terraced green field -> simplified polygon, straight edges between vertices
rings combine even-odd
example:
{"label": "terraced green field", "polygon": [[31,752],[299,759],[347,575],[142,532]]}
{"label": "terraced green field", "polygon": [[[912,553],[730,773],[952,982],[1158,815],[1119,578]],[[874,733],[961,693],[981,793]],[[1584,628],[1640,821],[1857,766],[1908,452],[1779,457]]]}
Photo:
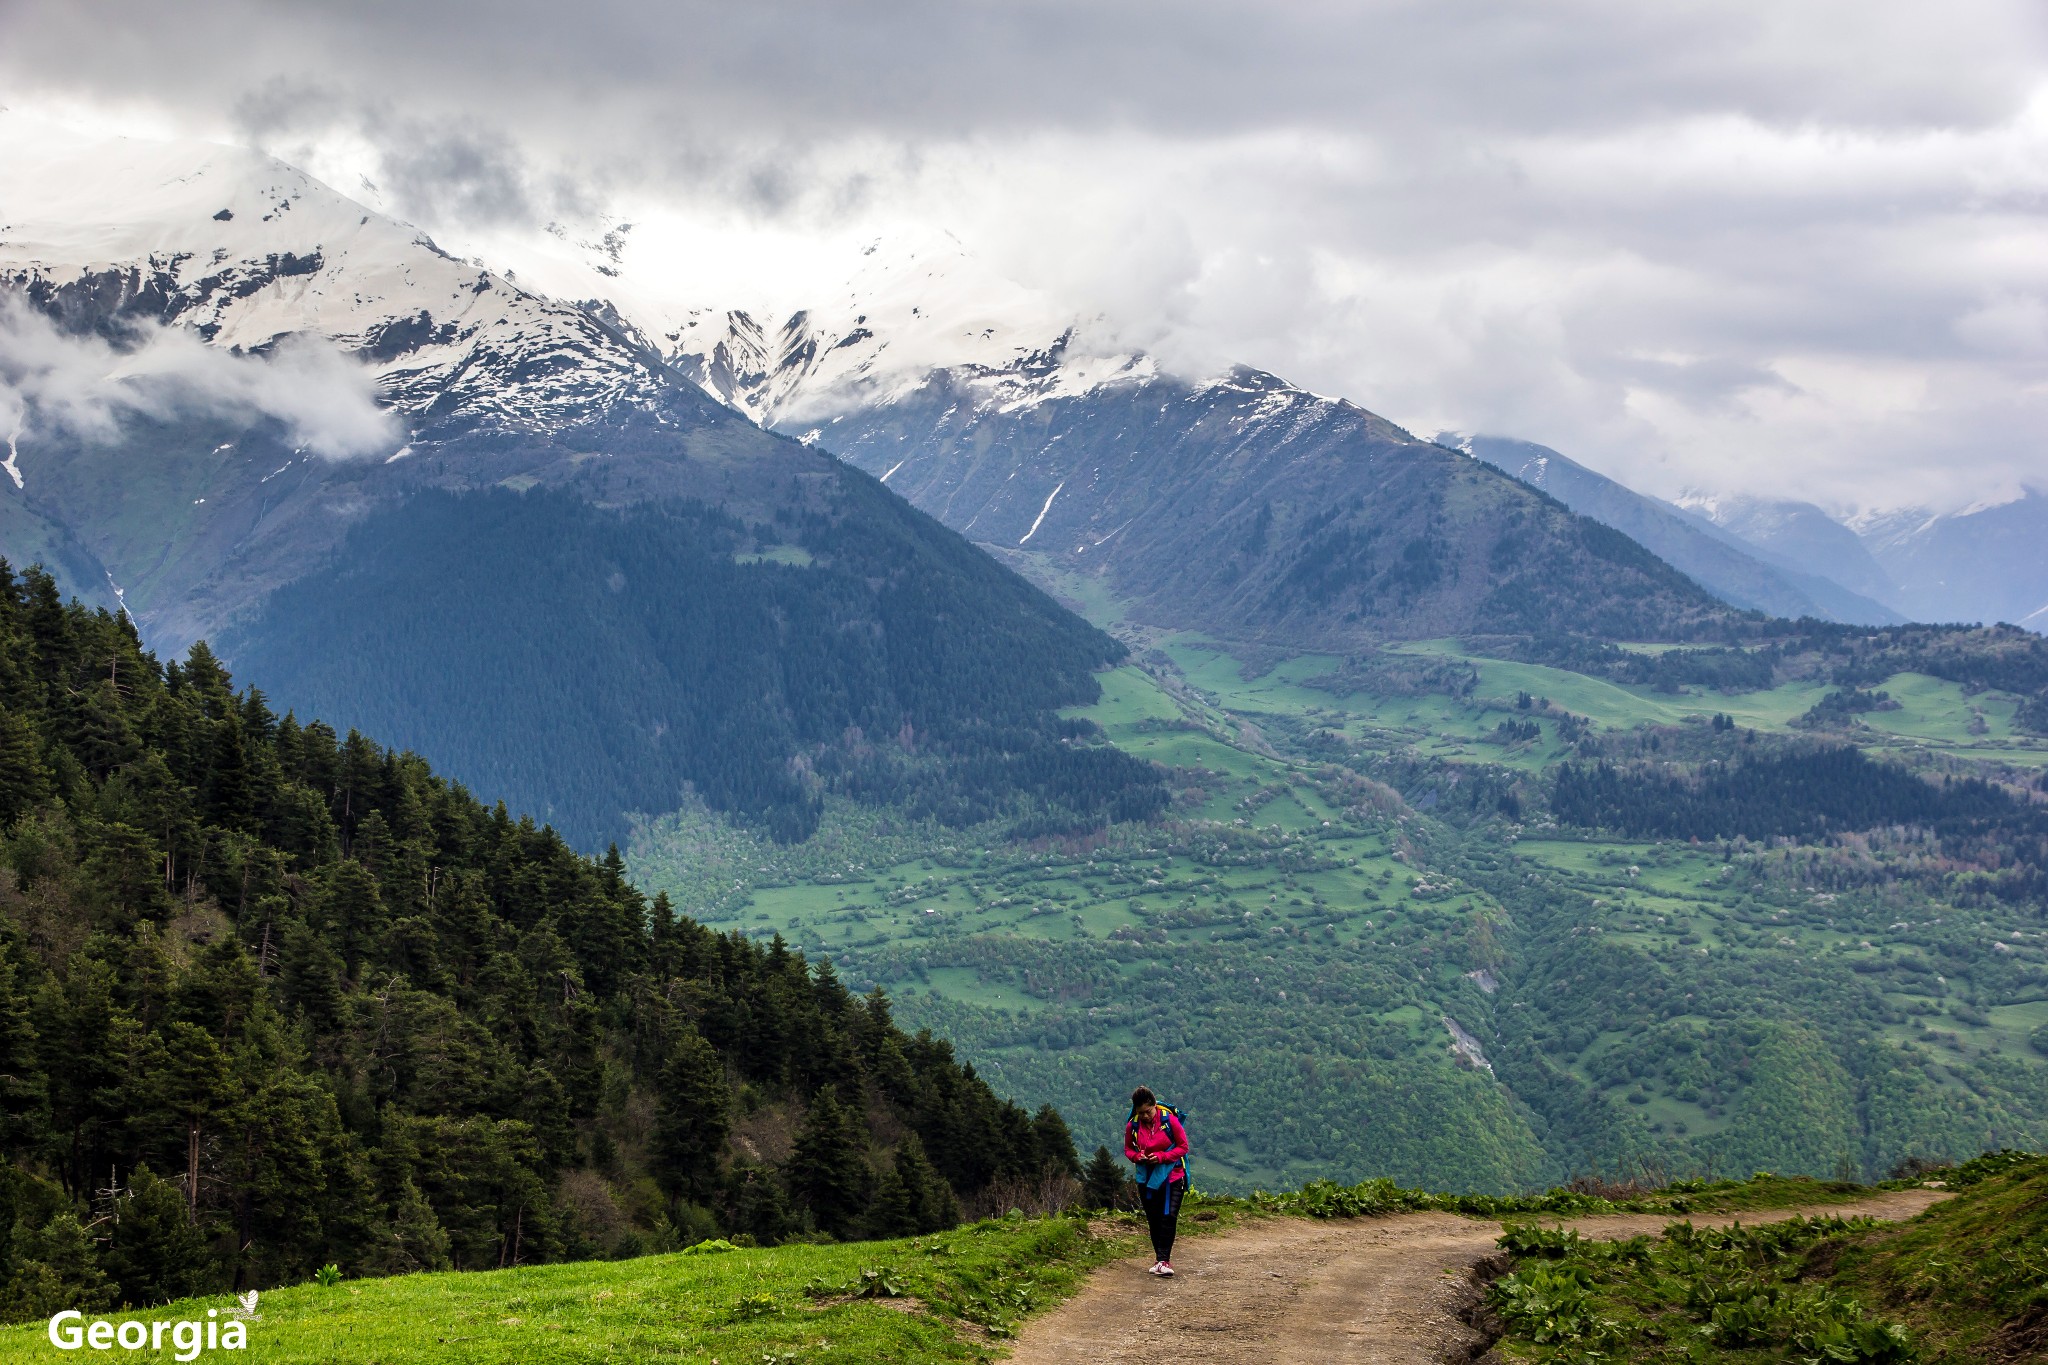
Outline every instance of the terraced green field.
{"label": "terraced green field", "polygon": [[[1889,888],[1883,877],[1833,885],[1839,850],[1607,841],[1545,824],[1449,826],[1364,777],[1383,756],[1425,773],[1519,774],[1526,782],[1566,753],[1552,712],[1535,740],[1501,741],[1524,691],[1612,733],[1723,714],[1765,734],[1786,734],[1829,688],[1795,684],[1750,694],[1662,693],[1424,642],[1403,653],[1477,675],[1463,695],[1410,687],[1404,696],[1336,685],[1347,662],[1329,655],[1245,661],[1210,640],[1172,635],[1137,665],[1105,673],[1101,701],[1068,713],[1094,721],[1114,744],[1169,768],[1175,804],[1160,824],[1020,848],[992,830],[916,828],[838,806],[813,844],[784,850],[709,823],[688,827],[699,856],[677,861],[677,830],[635,846],[635,871],[701,917],[828,956],[856,985],[887,989],[903,1021],[943,1033],[1012,1095],[1062,1107],[1085,1147],[1114,1140],[1129,1085],[1147,1080],[1188,1105],[1203,1140],[1198,1180],[1226,1189],[1378,1175],[1494,1190],[1556,1180],[1583,1163],[1651,1162],[1667,1172],[1880,1171],[1904,1154],[2048,1142],[2048,1062],[2032,1040],[2048,1018],[2048,934],[2024,906],[1955,903]],[[2048,745],[2013,731],[2011,699],[1905,673],[1884,684],[1896,708],[1860,714],[1859,744],[2025,763],[2048,755]]]}
{"label": "terraced green field", "polygon": [[[1300,655],[1261,671],[1248,667],[1226,647],[1186,633],[1166,638],[1159,647],[1203,700],[1241,717],[1288,716],[1340,731],[1360,741],[1410,744],[1436,758],[1492,762],[1531,771],[1562,755],[1554,722],[1541,721],[1543,740],[1509,747],[1490,741],[1498,721],[1514,715],[1516,694],[1527,692],[1609,730],[1675,725],[1717,714],[1727,714],[1740,726],[1769,733],[1793,733],[1793,723],[1833,688],[1823,683],[1791,683],[1756,692],[1726,693],[1696,688],[1672,695],[1560,669],[1474,655],[1454,641],[1414,642],[1392,652],[1467,665],[1478,674],[1478,685],[1467,699],[1438,694],[1398,696],[1309,685],[1337,673],[1343,661],[1331,655]],[[2032,766],[2048,763],[2048,740],[2015,729],[2016,697],[1993,692],[1969,696],[1958,683],[1903,672],[1873,686],[1898,704],[1898,709],[1864,713],[1852,738],[1872,748],[1928,751]]]}

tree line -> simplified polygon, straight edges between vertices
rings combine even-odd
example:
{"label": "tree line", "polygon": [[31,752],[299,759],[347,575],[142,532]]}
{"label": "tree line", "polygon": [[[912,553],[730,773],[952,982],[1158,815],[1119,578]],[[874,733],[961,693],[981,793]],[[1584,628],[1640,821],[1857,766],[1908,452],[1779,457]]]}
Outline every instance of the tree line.
{"label": "tree line", "polygon": [[547,827],[478,801],[415,756],[273,710],[260,690],[240,689],[203,643],[173,664],[152,657],[126,618],[63,603],[48,576],[0,569],[0,1318],[151,1302],[186,1293],[294,1282],[329,1262],[354,1275],[636,1254],[719,1234],[759,1240],[906,1234],[945,1226],[1010,1185],[1080,1172],[1066,1124],[1050,1107],[1033,1115],[1002,1099],[940,1039],[899,1029],[881,993],[861,997],[784,945],[713,932],[628,884],[616,849],[591,859]]}
{"label": "tree line", "polygon": [[1976,777],[1930,782],[1897,765],[1872,760],[1851,746],[1786,750],[1701,766],[1695,773],[1659,766],[1565,763],[1558,768],[1552,790],[1552,811],[1562,823],[1614,831],[1628,837],[1723,838],[1811,837],[1894,824],[1914,824],[1955,832],[1988,822],[2040,823],[2001,789]]}

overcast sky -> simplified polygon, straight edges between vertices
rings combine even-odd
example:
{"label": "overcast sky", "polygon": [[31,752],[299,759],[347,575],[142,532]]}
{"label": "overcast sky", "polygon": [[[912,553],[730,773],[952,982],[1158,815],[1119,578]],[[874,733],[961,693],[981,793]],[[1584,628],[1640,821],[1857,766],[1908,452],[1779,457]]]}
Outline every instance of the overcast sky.
{"label": "overcast sky", "polygon": [[1229,356],[1365,404],[1425,434],[1449,427],[1536,439],[1655,493],[1692,487],[1810,497],[1836,508],[1971,502],[2028,483],[2048,490],[2048,6],[2037,0],[1520,0],[1226,4],[1205,0],[605,0],[494,3],[7,0],[0,4],[0,102],[118,128],[250,141],[347,184],[339,169],[369,176],[387,206],[451,240],[483,240],[623,212],[675,222],[716,302],[778,297],[826,270],[849,235],[914,223],[949,229],[991,262],[1191,365]]}

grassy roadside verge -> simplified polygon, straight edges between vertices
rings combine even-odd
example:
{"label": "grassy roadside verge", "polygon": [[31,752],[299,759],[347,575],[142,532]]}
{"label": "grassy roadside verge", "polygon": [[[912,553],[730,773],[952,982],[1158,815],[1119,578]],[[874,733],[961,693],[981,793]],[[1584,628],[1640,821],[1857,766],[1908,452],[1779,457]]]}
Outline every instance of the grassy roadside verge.
{"label": "grassy roadside verge", "polygon": [[[480,1272],[415,1275],[265,1291],[244,1352],[206,1352],[202,1361],[260,1360],[267,1365],[589,1365],[671,1361],[756,1365],[976,1362],[988,1360],[1021,1319],[1074,1293],[1090,1269],[1133,1245],[1124,1220],[1097,1225],[1058,1218],[993,1220],[914,1240],[702,1252]],[[171,1359],[171,1352],[54,1349],[43,1322],[0,1328],[0,1362],[100,1362]],[[105,1316],[149,1322],[226,1316],[231,1302],[224,1296]]]}
{"label": "grassy roadside verge", "polygon": [[1958,1195],[1902,1225],[1821,1217],[1746,1228],[1702,1229],[1676,1222],[1661,1235],[1600,1244],[1554,1228],[1512,1225],[1502,1240],[1513,1269],[1488,1289],[1487,1306],[1505,1333],[1498,1349],[1505,1359],[1565,1365],[1620,1360],[1708,1365],[1788,1361],[1877,1365],[2007,1365],[2048,1360],[2048,1158],[1997,1154],[1942,1174]]}
{"label": "grassy roadside verge", "polygon": [[1725,1213],[1849,1203],[1880,1189],[1902,1188],[1919,1182],[1892,1182],[1878,1186],[1759,1173],[1746,1180],[1679,1181],[1657,1188],[1610,1186],[1587,1189],[1563,1187],[1535,1194],[1501,1196],[1442,1193],[1403,1188],[1385,1180],[1369,1180],[1345,1187],[1328,1181],[1312,1181],[1299,1190],[1278,1194],[1259,1191],[1246,1200],[1216,1199],[1205,1201],[1215,1207],[1239,1205],[1265,1212],[1327,1218],[1383,1215],[1402,1212],[1439,1211],[1489,1218],[1548,1215],[1562,1217],[1634,1213]]}

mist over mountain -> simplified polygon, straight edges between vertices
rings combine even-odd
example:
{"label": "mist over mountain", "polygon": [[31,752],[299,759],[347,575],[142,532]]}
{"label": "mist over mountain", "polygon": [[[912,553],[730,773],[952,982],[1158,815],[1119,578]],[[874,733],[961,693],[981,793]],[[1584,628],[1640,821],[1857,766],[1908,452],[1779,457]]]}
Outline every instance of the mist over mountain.
{"label": "mist over mountain", "polygon": [[963,251],[943,249],[870,273],[878,290],[770,326],[743,312],[671,332],[672,361],[734,407],[847,460],[1031,576],[1070,595],[1095,587],[1121,603],[1133,623],[1213,632],[1227,638],[1337,647],[1382,635],[1579,628],[1648,639],[1687,629],[1720,610],[1710,596],[1630,541],[1477,462],[1420,439],[1355,404],[1306,392],[1277,377],[1239,366],[1205,379],[1175,375],[1145,353],[1117,347],[1103,328],[1030,310],[1000,323],[956,306],[977,267]]}
{"label": "mist over mountain", "polygon": [[[69,137],[6,120],[0,166],[11,191],[0,273],[20,329],[41,329],[56,360],[6,374],[18,415],[0,495],[9,558],[46,561],[85,600],[125,607],[152,646],[173,651],[212,635],[246,678],[282,700],[376,732],[555,824],[584,847],[625,836],[629,818],[701,799],[792,838],[809,832],[825,792],[850,783],[955,819],[1094,820],[1101,802],[1146,804],[1144,766],[1059,735],[1052,709],[1094,697],[1092,673],[1121,649],[841,461],[759,427],[705,394],[614,312],[537,295],[267,157],[226,147]],[[310,353],[341,376],[344,398],[325,413],[294,405],[292,356]],[[971,795],[948,774],[979,764]],[[183,368],[148,365],[174,344]]]}

